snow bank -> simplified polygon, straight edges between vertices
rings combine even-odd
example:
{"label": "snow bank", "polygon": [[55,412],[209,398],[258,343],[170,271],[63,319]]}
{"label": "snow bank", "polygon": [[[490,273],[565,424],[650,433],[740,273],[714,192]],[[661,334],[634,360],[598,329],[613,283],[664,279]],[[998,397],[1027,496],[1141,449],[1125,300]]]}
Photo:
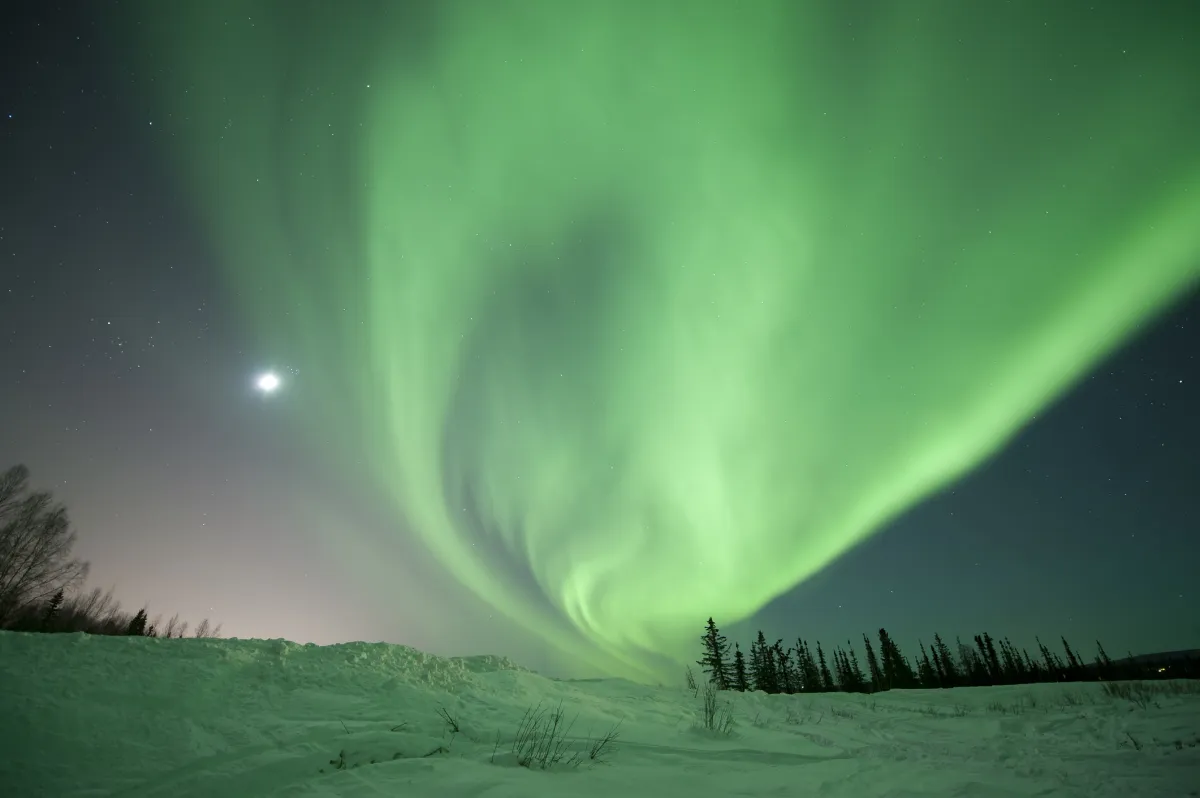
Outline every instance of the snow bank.
{"label": "snow bank", "polygon": [[[1153,683],[1154,696],[1139,702],[1106,697],[1098,684],[1042,685],[856,695],[721,694],[734,716],[733,734],[723,735],[698,729],[702,700],[683,688],[646,687],[619,680],[551,681],[499,657],[441,658],[397,645],[357,643],[320,647],[277,641],[102,637],[0,633],[0,796],[15,798],[98,796],[436,796],[440,798],[795,796],[850,798],[937,796],[1200,797],[1200,697],[1193,683]],[[513,738],[530,706],[555,709],[560,703],[570,726],[566,747],[582,757],[582,765],[544,770],[519,766]],[[589,755],[594,741],[615,730],[619,737],[594,762]]]}

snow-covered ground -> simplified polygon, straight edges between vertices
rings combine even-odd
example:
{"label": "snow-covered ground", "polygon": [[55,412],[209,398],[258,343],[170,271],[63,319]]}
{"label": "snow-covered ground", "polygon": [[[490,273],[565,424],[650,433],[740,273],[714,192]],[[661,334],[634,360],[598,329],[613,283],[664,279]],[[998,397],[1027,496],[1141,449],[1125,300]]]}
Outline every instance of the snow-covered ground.
{"label": "snow-covered ground", "polygon": [[[1163,692],[1138,701],[1108,698],[1098,684],[1046,685],[853,695],[719,694],[735,723],[728,735],[701,729],[703,698],[680,686],[648,687],[617,680],[563,681],[548,679],[493,656],[448,660],[396,645],[359,643],[320,647],[273,641],[0,634],[0,797],[17,798],[92,796],[268,796],[595,797],[805,796],[1044,796],[1181,798],[1200,795],[1200,697],[1184,682],[1154,683]],[[583,763],[544,770],[521,766],[513,742],[527,710],[538,705],[552,713],[560,707],[571,726],[566,741]],[[618,738],[591,760],[594,742],[615,729]]]}

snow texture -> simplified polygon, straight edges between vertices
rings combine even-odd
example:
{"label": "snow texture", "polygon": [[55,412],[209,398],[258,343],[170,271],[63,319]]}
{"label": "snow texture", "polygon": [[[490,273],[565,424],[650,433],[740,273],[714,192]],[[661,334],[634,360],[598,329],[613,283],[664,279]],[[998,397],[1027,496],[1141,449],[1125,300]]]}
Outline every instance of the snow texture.
{"label": "snow texture", "polygon": [[[784,796],[850,798],[1057,796],[1063,798],[1182,798],[1200,795],[1200,696],[1191,682],[1151,683],[1157,693],[1132,700],[1107,697],[1099,684],[1040,685],[851,695],[719,694],[720,710],[733,713],[730,735],[704,731],[701,695],[679,686],[642,686],[619,680],[564,681],[544,678],[500,657],[440,658],[398,645],[356,643],[322,647],[275,641],[0,634],[0,796],[19,798],[241,796],[434,796],[441,798]],[[569,728],[566,747],[583,757],[579,766],[521,767],[513,740],[527,710],[538,705],[552,713],[560,704]],[[616,729],[618,736],[595,763],[589,755],[595,740]]]}

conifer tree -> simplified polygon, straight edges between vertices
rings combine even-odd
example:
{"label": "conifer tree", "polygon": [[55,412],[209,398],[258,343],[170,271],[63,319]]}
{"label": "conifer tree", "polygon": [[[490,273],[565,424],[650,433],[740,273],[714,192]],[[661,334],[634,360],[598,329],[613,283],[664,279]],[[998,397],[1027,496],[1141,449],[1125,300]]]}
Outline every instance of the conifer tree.
{"label": "conifer tree", "polygon": [[1046,681],[1060,681],[1060,675],[1056,664],[1055,658],[1046,646],[1035,635],[1035,640],[1040,650],[1041,655],[1045,664]]}
{"label": "conifer tree", "polygon": [[789,651],[782,648],[782,638],[772,646],[772,654],[776,667],[777,688],[780,693],[792,694],[799,691],[799,680],[794,666],[789,655]]}
{"label": "conifer tree", "polygon": [[939,686],[941,682],[940,677],[933,664],[922,641],[918,641],[921,653],[918,669],[918,677],[921,687],[926,688],[930,688]]}
{"label": "conifer tree", "polygon": [[755,641],[751,647],[750,677],[756,690],[760,690],[769,693],[774,693],[778,691],[775,669],[771,648],[766,642],[764,633],[760,630]]}
{"label": "conifer tree", "polygon": [[1001,674],[999,673],[998,666],[994,667],[989,654],[984,637],[981,635],[977,634],[973,637],[976,644],[977,655],[982,665],[983,672],[986,677],[988,684],[999,684],[1001,681]]}
{"label": "conifer tree", "polygon": [[956,638],[959,649],[959,655],[962,671],[965,675],[969,684],[977,686],[986,685],[989,681],[986,669],[982,659],[975,650],[965,645],[960,638]]}
{"label": "conifer tree", "polygon": [[988,633],[984,632],[982,636],[984,644],[984,650],[989,664],[989,668],[994,675],[993,678],[998,683],[1005,683],[1004,672],[1000,662],[992,639]]}
{"label": "conifer tree", "polygon": [[833,650],[834,668],[834,675],[836,679],[838,689],[845,692],[851,692],[850,683],[848,660],[839,645]]}
{"label": "conifer tree", "polygon": [[1013,649],[1010,643],[1006,637],[1000,643],[1002,664],[1001,668],[1005,683],[1024,683],[1023,665]]}
{"label": "conifer tree", "polygon": [[1066,653],[1070,671],[1073,677],[1077,679],[1082,667],[1082,662],[1075,654],[1064,637],[1060,637]]}
{"label": "conifer tree", "polygon": [[763,686],[764,682],[765,665],[763,651],[765,644],[765,638],[760,630],[757,639],[751,643],[748,673],[750,684],[754,690],[766,690]]}
{"label": "conifer tree", "polygon": [[1113,664],[1099,640],[1096,643],[1098,651],[1095,662],[1098,671],[1103,678],[1111,678],[1113,674]]}
{"label": "conifer tree", "polygon": [[939,685],[943,687],[948,686],[948,683],[940,654],[935,643],[930,648],[933,665],[938,677]]}
{"label": "conifer tree", "polygon": [[1033,660],[1026,649],[1022,649],[1021,652],[1023,658],[1025,669],[1028,675],[1029,680],[1033,682],[1039,682],[1044,681],[1044,675],[1039,663]]}
{"label": "conifer tree", "polygon": [[935,634],[933,647],[938,665],[943,687],[954,687],[960,685],[960,677],[952,656],[946,643],[940,638],[940,634]]}
{"label": "conifer tree", "polygon": [[851,677],[855,686],[854,692],[867,692],[867,684],[866,677],[859,664],[855,651],[848,641],[850,662],[850,671]]}
{"label": "conifer tree", "polygon": [[126,635],[135,636],[144,636],[146,632],[147,618],[146,610],[144,608],[139,610],[129,622],[126,629]]}
{"label": "conifer tree", "polygon": [[911,664],[902,654],[897,645],[884,628],[880,628],[879,632],[883,674],[888,689],[895,688],[911,688],[916,680]]}
{"label": "conifer tree", "polygon": [[728,643],[725,636],[721,635],[711,616],[707,623],[706,633],[702,636],[705,652],[703,659],[697,662],[720,691],[729,689],[729,680],[727,660],[728,656]]}
{"label": "conifer tree", "polygon": [[819,663],[819,670],[821,690],[825,692],[832,692],[835,688],[833,678],[827,665],[826,658],[823,652],[820,642],[818,640],[817,647],[817,651]]}
{"label": "conifer tree", "polygon": [[798,675],[804,692],[816,692],[820,690],[820,675],[817,666],[805,641],[798,638],[795,647]]}
{"label": "conifer tree", "polygon": [[874,650],[868,637],[864,634],[863,636],[871,682],[871,689],[873,693],[885,689],[885,682],[884,677]]}
{"label": "conifer tree", "polygon": [[43,631],[50,631],[61,610],[65,599],[64,590],[60,588],[48,601],[42,618],[41,627]]}
{"label": "conifer tree", "polygon": [[810,647],[807,641],[801,641],[804,653],[803,658],[805,679],[807,684],[811,685],[811,692],[822,692],[822,676],[816,659],[813,655]]}
{"label": "conifer tree", "polygon": [[735,689],[742,692],[746,692],[749,688],[749,683],[747,679],[747,675],[745,658],[738,645],[735,642],[735,648],[733,670],[733,685]]}

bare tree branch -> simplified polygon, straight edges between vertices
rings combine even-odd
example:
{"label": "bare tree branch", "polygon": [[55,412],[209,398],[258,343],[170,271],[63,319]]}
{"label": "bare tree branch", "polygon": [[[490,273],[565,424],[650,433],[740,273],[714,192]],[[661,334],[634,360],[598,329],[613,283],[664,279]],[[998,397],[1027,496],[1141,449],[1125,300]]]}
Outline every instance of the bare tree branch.
{"label": "bare tree branch", "polygon": [[86,577],[87,564],[70,556],[76,537],[71,531],[66,509],[53,501],[51,493],[30,491],[28,468],[17,465],[0,474],[0,627],[12,620],[24,606],[44,602],[60,590],[72,589]]}

